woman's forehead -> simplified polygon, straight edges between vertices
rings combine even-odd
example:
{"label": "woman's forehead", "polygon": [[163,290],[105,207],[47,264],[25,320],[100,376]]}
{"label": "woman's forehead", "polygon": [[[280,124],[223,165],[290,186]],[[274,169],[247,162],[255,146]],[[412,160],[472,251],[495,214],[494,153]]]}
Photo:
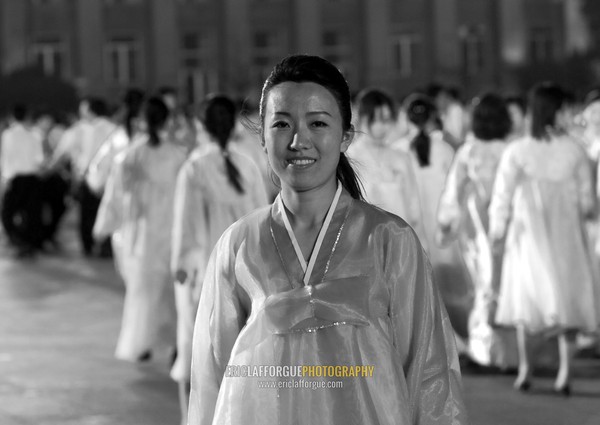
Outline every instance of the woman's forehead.
{"label": "woman's forehead", "polygon": [[339,107],[335,98],[331,92],[325,87],[315,83],[309,82],[303,82],[299,83],[293,82],[284,82],[273,87],[270,91],[267,98],[266,107],[268,113],[303,111],[304,112],[324,111],[331,114],[335,113],[339,114]]}

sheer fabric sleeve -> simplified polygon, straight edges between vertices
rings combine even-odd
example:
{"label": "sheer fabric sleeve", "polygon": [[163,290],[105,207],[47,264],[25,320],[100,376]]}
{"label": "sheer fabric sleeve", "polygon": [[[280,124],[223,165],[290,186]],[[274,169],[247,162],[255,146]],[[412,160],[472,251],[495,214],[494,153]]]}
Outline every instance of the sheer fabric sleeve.
{"label": "sheer fabric sleeve", "polygon": [[401,157],[404,163],[402,167],[406,170],[405,174],[406,178],[406,184],[403,185],[403,188],[407,193],[402,194],[404,195],[403,199],[407,200],[409,205],[407,209],[408,213],[407,221],[412,226],[416,228],[422,224],[422,216],[420,200],[418,190],[418,186],[415,173],[410,156],[409,154],[399,151],[403,154],[398,157]]}
{"label": "sheer fabric sleeve", "polygon": [[183,270],[191,277],[194,273],[198,272],[198,268],[202,260],[201,256],[203,243],[207,236],[207,227],[203,191],[198,181],[200,177],[193,161],[187,161],[181,169],[178,175],[175,193],[174,222],[172,237],[172,271]]}
{"label": "sheer fabric sleeve", "polygon": [[444,189],[441,195],[438,211],[438,215],[437,219],[440,227],[447,229],[452,233],[456,233],[460,220],[462,211],[461,204],[461,197],[468,180],[467,163],[468,165],[468,156],[470,145],[466,144],[459,148],[453,162],[447,175]]}
{"label": "sheer fabric sleeve", "polygon": [[398,243],[390,242],[394,255],[388,255],[388,278],[392,283],[392,301],[390,311],[393,328],[394,345],[403,367],[407,383],[413,424],[424,425],[456,425],[467,424],[467,415],[463,400],[461,376],[454,334],[446,311],[432,277],[431,267],[414,231],[408,229],[394,238]]}
{"label": "sheer fabric sleeve", "polygon": [[594,214],[596,207],[596,200],[593,185],[593,171],[588,158],[584,150],[582,149],[578,149],[580,154],[579,157],[579,161],[575,169],[578,192],[579,203],[582,214],[585,217],[590,217]]}
{"label": "sheer fabric sleeve", "polygon": [[212,425],[220,386],[234,344],[240,331],[246,322],[246,314],[243,308],[238,292],[238,287],[234,269],[235,259],[234,249],[231,240],[231,228],[221,238],[217,244],[210,258],[202,290],[194,328],[191,377],[191,388],[188,418],[188,425]]}
{"label": "sheer fabric sleeve", "polygon": [[101,238],[109,236],[113,233],[121,226],[123,219],[124,199],[122,189],[122,157],[117,157],[114,162],[111,168],[107,183],[102,197],[93,229],[93,233],[96,238]]}
{"label": "sheer fabric sleeve", "polygon": [[493,190],[492,197],[489,209],[490,223],[489,236],[494,240],[498,240],[502,238],[506,231],[507,224],[511,214],[512,200],[522,171],[516,159],[515,145],[511,145],[507,149],[503,155],[499,165]]}

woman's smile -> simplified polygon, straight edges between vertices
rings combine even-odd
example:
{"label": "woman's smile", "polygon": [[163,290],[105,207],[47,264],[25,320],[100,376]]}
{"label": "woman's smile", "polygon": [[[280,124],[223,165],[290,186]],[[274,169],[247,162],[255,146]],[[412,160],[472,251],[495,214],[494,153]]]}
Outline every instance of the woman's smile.
{"label": "woman's smile", "polygon": [[314,158],[302,157],[294,157],[296,158],[291,158],[287,160],[287,162],[288,166],[294,169],[304,169],[308,168],[318,161]]}

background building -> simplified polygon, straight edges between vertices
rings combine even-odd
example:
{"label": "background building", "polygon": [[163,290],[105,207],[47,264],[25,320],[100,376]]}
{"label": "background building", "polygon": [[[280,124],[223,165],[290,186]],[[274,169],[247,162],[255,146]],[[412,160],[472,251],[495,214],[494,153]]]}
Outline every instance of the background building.
{"label": "background building", "polygon": [[[208,92],[219,90],[240,96],[256,96],[271,67],[286,54],[299,52],[323,55],[342,69],[354,91],[366,86],[380,86],[400,97],[433,81],[454,85],[467,97],[487,88],[500,88],[515,91],[525,88],[522,76],[537,65],[562,63],[574,55],[588,54],[595,45],[586,28],[590,0],[0,0],[0,70],[4,75],[36,63],[48,74],[54,74],[74,83],[80,93],[115,97],[126,87],[135,86],[150,90],[165,85],[175,86],[186,100],[195,101]],[[591,16],[589,20],[598,22],[598,16]]]}

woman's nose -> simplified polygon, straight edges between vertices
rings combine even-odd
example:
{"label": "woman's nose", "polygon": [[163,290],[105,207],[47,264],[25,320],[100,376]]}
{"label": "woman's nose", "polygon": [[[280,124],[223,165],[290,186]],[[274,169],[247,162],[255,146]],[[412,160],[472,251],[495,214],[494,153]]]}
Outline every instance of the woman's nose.
{"label": "woman's nose", "polygon": [[289,147],[292,150],[298,150],[307,149],[311,144],[309,135],[303,130],[298,129],[294,134],[291,143]]}

